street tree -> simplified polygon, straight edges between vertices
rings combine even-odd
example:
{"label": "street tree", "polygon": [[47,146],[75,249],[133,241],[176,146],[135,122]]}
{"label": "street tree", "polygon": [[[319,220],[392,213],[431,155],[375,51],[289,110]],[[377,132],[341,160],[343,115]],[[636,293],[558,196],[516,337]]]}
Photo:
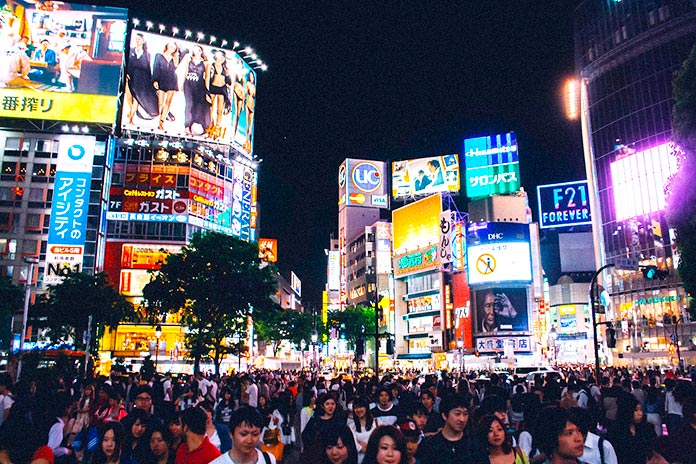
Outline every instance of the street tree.
{"label": "street tree", "polygon": [[254,316],[254,325],[257,336],[259,339],[271,344],[274,358],[276,357],[281,342],[286,340],[297,345],[304,339],[307,343],[310,340],[313,328],[311,315],[288,309],[283,309],[276,305],[272,310],[258,316]]}
{"label": "street tree", "polygon": [[[32,310],[32,318],[38,326],[48,329],[50,338],[56,343],[69,343],[73,341],[76,347],[85,347],[84,339],[88,329],[88,322],[91,315],[92,323],[89,334],[96,334],[93,340],[102,336],[107,327],[113,331],[121,322],[136,322],[139,318],[133,306],[110,282],[104,272],[91,275],[84,273],[72,273],[65,277],[61,283],[49,286],[46,293],[39,296]],[[96,342],[90,346],[92,351],[96,351]]]}
{"label": "street tree", "polygon": [[374,334],[375,330],[375,309],[370,306],[359,304],[355,306],[349,306],[343,311],[329,311],[327,322],[327,330],[331,331],[333,329],[344,336],[354,347],[358,339],[368,337]]}
{"label": "street tree", "polygon": [[[673,81],[673,92],[674,104],[672,116],[673,140],[680,149],[680,168],[678,174],[672,178],[667,190],[667,220],[676,233],[676,246],[680,258],[678,270],[686,291],[691,295],[696,295],[696,226],[696,184],[691,177],[696,170],[696,46],[695,44]],[[690,311],[696,316],[693,299]]]}
{"label": "street tree", "polygon": [[22,306],[24,295],[23,289],[19,286],[13,285],[11,279],[3,276],[0,280],[0,347],[3,349],[9,349],[10,345],[11,337],[10,329],[11,325],[11,320],[15,312]]}
{"label": "street tree", "polygon": [[245,335],[249,316],[256,316],[272,310],[273,302],[270,297],[275,293],[277,286],[273,269],[259,261],[257,245],[223,234],[210,232],[205,234],[194,234],[188,245],[181,248],[181,253],[169,253],[160,269],[152,274],[150,283],[144,287],[145,311],[149,319],[156,322],[169,313],[178,313],[182,324],[189,328],[184,341],[194,360],[194,371],[200,371],[200,360],[210,354],[217,374],[224,356],[235,351],[240,355],[243,343],[231,343],[232,338],[242,339]]}

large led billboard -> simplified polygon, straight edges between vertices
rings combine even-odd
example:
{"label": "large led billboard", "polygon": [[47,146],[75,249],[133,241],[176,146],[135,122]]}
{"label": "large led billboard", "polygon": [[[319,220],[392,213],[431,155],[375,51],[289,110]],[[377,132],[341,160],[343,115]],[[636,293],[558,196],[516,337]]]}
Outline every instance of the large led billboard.
{"label": "large led billboard", "polygon": [[235,51],[133,29],[130,40],[130,49],[126,63],[126,85],[121,127],[125,130],[179,136],[197,140],[228,144],[243,154],[250,156],[253,150],[254,122],[256,95],[256,73]]}
{"label": "large led billboard", "polygon": [[353,206],[389,209],[389,201],[385,174],[386,172],[386,163],[378,161],[347,159],[339,166],[339,199],[338,204],[340,209],[344,206]]}
{"label": "large led billboard", "polygon": [[80,273],[82,269],[92,174],[92,167],[95,150],[96,138],[89,136],[63,136],[60,140],[48,237],[46,260],[46,272],[44,278],[44,285],[59,284],[69,273]]}
{"label": "large led billboard", "polygon": [[469,198],[479,198],[497,194],[506,194],[518,191],[521,187],[519,172],[518,150],[515,132],[510,133],[465,139],[463,148],[466,180],[466,193]]}
{"label": "large led billboard", "polygon": [[392,162],[392,197],[396,200],[401,200],[412,197],[440,192],[460,192],[460,177],[459,160],[457,154],[449,154],[433,157]]}
{"label": "large led billboard", "polygon": [[468,281],[470,285],[478,285],[499,282],[532,282],[531,261],[530,234],[528,224],[514,223],[488,222],[490,223],[474,223],[469,226],[467,232],[467,251]]}
{"label": "large led billboard", "polygon": [[587,181],[570,182],[537,186],[537,194],[539,213],[539,228],[551,228],[566,227],[587,224],[591,224],[588,183]]}
{"label": "large led billboard", "polygon": [[441,194],[436,194],[392,211],[393,243],[394,254],[402,254],[409,251],[414,251],[427,244],[437,245],[440,237],[439,219],[442,208]]}
{"label": "large led billboard", "polygon": [[24,0],[0,1],[1,9],[0,48],[0,117],[37,119],[93,123],[113,124],[116,114],[121,72],[126,38],[127,9],[54,2],[40,2]]}
{"label": "large led billboard", "polygon": [[476,290],[474,295],[476,322],[474,334],[494,334],[506,332],[525,332],[529,330],[528,309],[529,303],[526,287],[509,287],[495,287]]}
{"label": "large led billboard", "polygon": [[666,204],[665,197],[665,188],[670,177],[678,171],[678,162],[672,143],[665,143],[642,151],[637,152],[612,162],[610,166],[615,205],[616,219],[623,220],[663,210]]}

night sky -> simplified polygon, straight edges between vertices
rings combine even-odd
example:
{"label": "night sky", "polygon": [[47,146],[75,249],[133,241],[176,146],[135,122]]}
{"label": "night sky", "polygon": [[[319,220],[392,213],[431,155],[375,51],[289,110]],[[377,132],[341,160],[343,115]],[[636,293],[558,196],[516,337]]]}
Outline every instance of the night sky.
{"label": "night sky", "polygon": [[[270,68],[259,75],[254,153],[262,160],[260,175],[261,236],[279,239],[279,269],[287,277],[292,269],[303,282],[303,303],[319,307],[325,279],[325,251],[331,234],[337,231],[337,173],[340,162],[347,157],[389,161],[460,152],[462,139],[468,137],[515,131],[518,139],[522,184],[530,194],[530,204],[536,220],[536,185],[585,178],[579,123],[565,122],[559,93],[565,79],[573,73],[572,11],[580,1],[492,0],[377,2],[334,1],[317,2],[193,0],[189,1],[112,0],[98,3],[131,8],[131,17],[208,34],[253,47]],[[463,195],[457,201],[462,212],[467,208]]]}

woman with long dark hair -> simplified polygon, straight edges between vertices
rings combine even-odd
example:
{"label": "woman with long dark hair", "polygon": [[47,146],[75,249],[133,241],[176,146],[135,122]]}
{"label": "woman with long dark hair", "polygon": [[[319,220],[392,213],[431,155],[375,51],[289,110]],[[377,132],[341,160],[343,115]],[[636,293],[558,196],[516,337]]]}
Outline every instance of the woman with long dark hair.
{"label": "woman with long dark hair", "polygon": [[99,445],[92,456],[91,464],[139,464],[128,454],[122,452],[123,440],[124,433],[122,425],[118,422],[108,422],[102,428],[99,435]]}
{"label": "woman with long dark hair", "polygon": [[406,445],[406,441],[402,433],[396,427],[389,425],[384,425],[378,427],[370,436],[363,463],[366,464],[408,464],[408,459]]}
{"label": "woman with long dark hair", "polygon": [[[208,91],[206,83],[206,75],[209,64],[206,56],[201,46],[195,44],[190,53],[186,54],[179,65],[179,68],[183,68],[183,75],[184,81],[183,86],[186,108],[184,125],[186,136],[197,135],[202,135],[210,124],[210,107]],[[198,124],[202,128],[200,132],[195,132],[193,128],[194,124]]]}
{"label": "woman with long dark hair", "polygon": [[628,464],[645,462],[652,442],[656,438],[654,427],[646,422],[640,402],[633,396],[624,395],[618,398],[616,422],[608,430],[608,439],[614,446],[619,464]]}
{"label": "woman with long dark hair", "polygon": [[323,430],[320,435],[321,446],[324,451],[322,455],[321,464],[357,464],[357,452],[352,434],[350,430],[345,424],[337,428],[330,428]]}
{"label": "woman with long dark hair", "polygon": [[502,420],[494,415],[485,415],[479,420],[477,428],[477,435],[480,443],[484,445],[488,459],[491,464],[528,464],[529,462],[527,455],[517,447],[513,447],[510,439],[506,432],[505,425]]}
{"label": "woman with long dark hair", "polygon": [[144,36],[140,33],[136,33],[133,38],[134,44],[130,51],[127,62],[126,71],[126,108],[127,124],[134,124],[133,119],[136,114],[143,119],[154,119],[158,114],[158,100],[156,92],[152,82],[151,57],[148,51]]}
{"label": "woman with long dark hair", "polygon": [[173,440],[173,436],[166,426],[158,425],[151,430],[147,439],[149,446],[149,452],[147,456],[146,462],[140,462],[137,464],[174,464],[175,460],[175,454],[171,450]]}
{"label": "woman with long dark hair", "polygon": [[358,453],[358,464],[362,464],[365,454],[370,435],[380,424],[378,420],[373,417],[369,407],[369,402],[360,396],[353,399],[353,420],[348,422],[348,426],[353,433]]}
{"label": "woman with long dark hair", "polygon": [[178,89],[178,82],[176,73],[179,57],[179,50],[178,45],[173,41],[167,42],[162,52],[155,55],[152,77],[152,84],[157,91],[159,122],[158,129],[164,130],[163,124],[166,119],[172,120],[173,118],[169,111],[175,93]]}
{"label": "woman with long dark hair", "polygon": [[329,394],[321,394],[318,399],[315,412],[302,433],[303,451],[301,458],[302,464],[315,464],[320,457],[322,452],[320,442],[320,432],[329,428],[336,428],[345,425],[345,420],[334,396]]}

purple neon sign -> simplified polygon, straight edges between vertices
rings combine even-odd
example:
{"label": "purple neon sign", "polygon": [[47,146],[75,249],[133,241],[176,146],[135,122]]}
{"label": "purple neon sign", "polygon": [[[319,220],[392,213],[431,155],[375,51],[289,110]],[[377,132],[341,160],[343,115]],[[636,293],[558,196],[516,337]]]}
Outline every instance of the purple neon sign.
{"label": "purple neon sign", "polygon": [[635,153],[611,163],[611,171],[617,220],[623,220],[662,210],[666,207],[665,196],[665,188],[670,176],[677,172],[677,159],[673,152],[674,148],[673,143],[666,143]]}

